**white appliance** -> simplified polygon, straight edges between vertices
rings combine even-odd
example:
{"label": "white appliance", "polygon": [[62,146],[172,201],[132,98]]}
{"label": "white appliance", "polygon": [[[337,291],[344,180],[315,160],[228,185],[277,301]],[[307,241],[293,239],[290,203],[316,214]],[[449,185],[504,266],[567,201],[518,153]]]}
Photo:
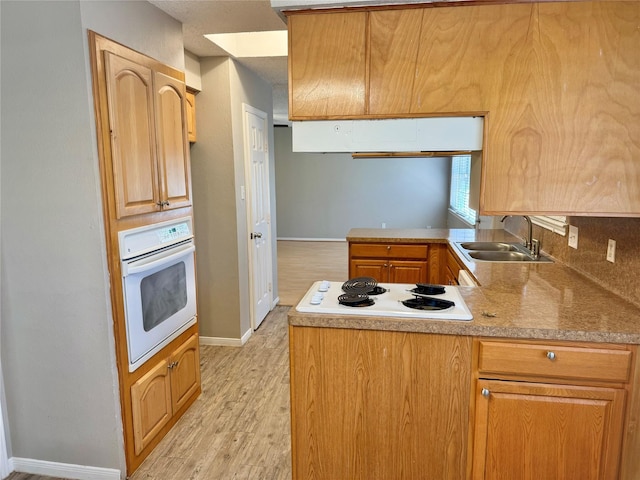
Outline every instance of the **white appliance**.
{"label": "white appliance", "polygon": [[482,151],[484,117],[432,117],[425,118],[353,120],[292,121],[292,151],[297,152],[424,152],[451,151]]}
{"label": "white appliance", "polygon": [[374,303],[368,306],[348,306],[340,303],[338,297],[345,293],[342,288],[343,283],[339,282],[318,281],[313,284],[295,308],[298,312],[343,315],[379,316],[424,319],[462,320],[465,321],[472,320],[473,317],[456,286],[443,286],[444,290],[443,294],[424,295],[425,297],[453,302],[454,306],[441,310],[423,310],[411,308],[404,305],[403,301],[415,299],[414,293],[410,291],[416,288],[416,284],[377,284],[386,292],[375,295],[369,295],[369,299]]}
{"label": "white appliance", "polygon": [[123,282],[126,330],[129,359],[129,371],[133,372],[162,348],[196,322],[196,304],[195,249],[190,216],[178,219],[119,232],[119,244]]}
{"label": "white appliance", "polygon": [[462,286],[477,287],[478,285],[472,276],[467,271],[460,269],[459,271],[457,280],[459,285]]}

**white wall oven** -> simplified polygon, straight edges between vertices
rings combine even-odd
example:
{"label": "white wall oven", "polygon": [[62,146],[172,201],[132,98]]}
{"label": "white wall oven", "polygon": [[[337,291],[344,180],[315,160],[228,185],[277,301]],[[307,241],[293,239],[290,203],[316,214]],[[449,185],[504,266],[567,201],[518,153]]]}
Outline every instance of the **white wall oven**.
{"label": "white wall oven", "polygon": [[169,221],[119,232],[119,245],[123,283],[126,330],[129,362],[129,371],[133,372],[172,340],[196,322],[196,306],[195,247],[192,230],[192,222],[190,216]]}

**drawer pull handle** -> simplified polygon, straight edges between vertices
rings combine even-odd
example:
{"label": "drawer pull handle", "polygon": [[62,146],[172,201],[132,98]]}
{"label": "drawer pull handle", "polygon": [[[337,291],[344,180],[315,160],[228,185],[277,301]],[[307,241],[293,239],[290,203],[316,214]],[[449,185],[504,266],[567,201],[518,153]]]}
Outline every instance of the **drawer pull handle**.
{"label": "drawer pull handle", "polygon": [[548,351],[546,355],[547,358],[552,361],[556,359],[556,354],[552,351]]}
{"label": "drawer pull handle", "polygon": [[490,391],[488,389],[484,388],[481,391],[481,395],[486,398],[488,398],[490,395]]}

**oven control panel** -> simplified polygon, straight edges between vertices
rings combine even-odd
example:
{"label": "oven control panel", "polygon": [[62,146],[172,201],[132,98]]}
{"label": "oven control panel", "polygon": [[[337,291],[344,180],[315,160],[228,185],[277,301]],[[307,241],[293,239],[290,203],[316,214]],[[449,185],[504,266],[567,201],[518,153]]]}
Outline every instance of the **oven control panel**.
{"label": "oven control panel", "polygon": [[119,232],[119,247],[121,260],[126,260],[158,250],[193,238],[192,225],[192,221],[191,217],[183,217],[177,219],[144,226]]}

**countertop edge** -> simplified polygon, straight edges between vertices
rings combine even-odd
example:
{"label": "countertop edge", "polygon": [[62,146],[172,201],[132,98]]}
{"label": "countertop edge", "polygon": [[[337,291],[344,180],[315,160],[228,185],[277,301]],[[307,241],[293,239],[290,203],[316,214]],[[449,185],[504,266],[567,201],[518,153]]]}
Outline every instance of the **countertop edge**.
{"label": "countertop edge", "polygon": [[394,331],[410,333],[425,333],[470,336],[475,337],[488,337],[539,340],[574,341],[598,343],[628,344],[635,345],[640,344],[640,334],[617,332],[589,331],[554,329],[541,329],[526,327],[509,327],[493,325],[476,325],[473,321],[414,319],[408,320],[404,318],[367,316],[340,316],[325,314],[310,314],[296,311],[292,306],[288,313],[288,322],[290,326],[367,330]]}

